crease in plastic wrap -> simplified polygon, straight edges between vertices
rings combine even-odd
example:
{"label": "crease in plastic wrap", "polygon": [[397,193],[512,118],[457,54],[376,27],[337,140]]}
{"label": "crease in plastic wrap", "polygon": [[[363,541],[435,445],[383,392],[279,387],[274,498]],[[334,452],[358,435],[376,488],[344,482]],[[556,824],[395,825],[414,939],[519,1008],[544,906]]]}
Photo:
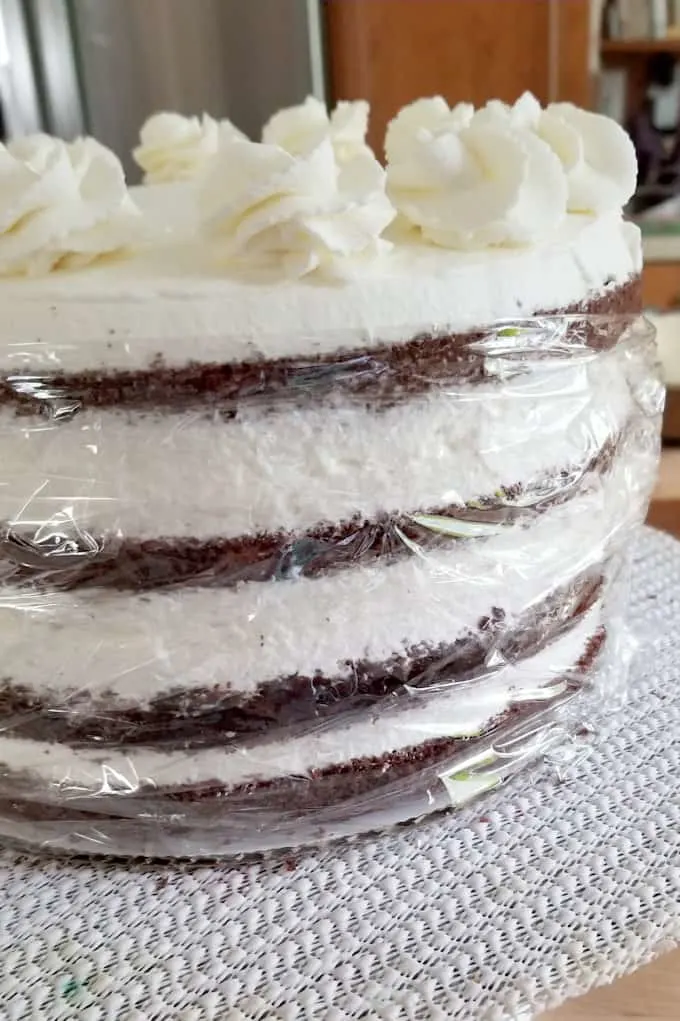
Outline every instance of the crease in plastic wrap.
{"label": "crease in plastic wrap", "polygon": [[592,704],[621,708],[632,647],[623,623],[630,538],[645,515],[656,472],[663,396],[650,324],[632,316],[549,316],[497,323],[453,346],[437,334],[359,355],[169,367],[160,357],[140,372],[122,339],[92,340],[92,368],[83,368],[69,343],[4,341],[0,369],[0,838],[63,851],[121,855],[209,857],[299,846],[412,821],[428,813],[453,809],[508,781],[531,782],[531,766],[548,756],[559,773],[576,768],[587,748]]}

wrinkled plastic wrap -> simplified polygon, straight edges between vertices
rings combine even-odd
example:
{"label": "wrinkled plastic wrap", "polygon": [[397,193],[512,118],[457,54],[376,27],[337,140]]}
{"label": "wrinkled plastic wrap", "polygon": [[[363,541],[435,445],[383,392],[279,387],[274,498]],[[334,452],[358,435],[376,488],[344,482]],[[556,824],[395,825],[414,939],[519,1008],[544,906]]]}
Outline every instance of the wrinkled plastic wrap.
{"label": "wrinkled plastic wrap", "polygon": [[462,805],[549,756],[558,769],[576,767],[589,738],[589,706],[622,704],[631,649],[624,627],[626,561],[633,531],[644,518],[656,472],[663,393],[657,373],[653,332],[642,318],[562,316],[505,322],[462,340],[433,335],[366,353],[252,364],[167,367],[160,358],[146,374],[125,367],[126,344],[107,339],[106,367],[74,371],[68,344],[5,342],[0,419],[0,838],[68,851],[123,855],[212,856],[291,847],[380,828]]}

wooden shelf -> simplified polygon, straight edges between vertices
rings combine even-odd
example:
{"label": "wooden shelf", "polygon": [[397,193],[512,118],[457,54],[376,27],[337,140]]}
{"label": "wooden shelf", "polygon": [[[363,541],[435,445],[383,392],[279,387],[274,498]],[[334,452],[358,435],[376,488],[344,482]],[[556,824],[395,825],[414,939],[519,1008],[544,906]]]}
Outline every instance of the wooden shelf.
{"label": "wooden shelf", "polygon": [[661,52],[666,52],[680,54],[680,37],[670,37],[657,39],[651,38],[602,40],[601,51],[603,55],[650,54]]}

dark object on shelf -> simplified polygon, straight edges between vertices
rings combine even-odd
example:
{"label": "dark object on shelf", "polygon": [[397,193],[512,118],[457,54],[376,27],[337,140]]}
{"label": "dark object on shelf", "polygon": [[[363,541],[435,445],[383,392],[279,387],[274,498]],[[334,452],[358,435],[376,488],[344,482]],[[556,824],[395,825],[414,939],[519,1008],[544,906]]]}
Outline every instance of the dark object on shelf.
{"label": "dark object on shelf", "polygon": [[650,86],[658,86],[667,87],[673,84],[675,78],[676,62],[676,58],[673,54],[665,52],[660,52],[652,55],[648,61],[647,68],[647,79]]}
{"label": "dark object on shelf", "polygon": [[620,10],[618,0],[607,0],[602,13],[602,35],[604,39],[609,40],[620,39],[622,34],[622,23]]}
{"label": "dark object on shelf", "polygon": [[635,145],[638,158],[638,191],[633,202],[633,211],[639,213],[655,206],[680,192],[680,135],[677,110],[670,118],[659,114],[659,94],[672,89],[676,80],[676,59],[672,54],[661,52],[653,55],[647,62],[647,82],[645,98],[640,108],[627,126]]}

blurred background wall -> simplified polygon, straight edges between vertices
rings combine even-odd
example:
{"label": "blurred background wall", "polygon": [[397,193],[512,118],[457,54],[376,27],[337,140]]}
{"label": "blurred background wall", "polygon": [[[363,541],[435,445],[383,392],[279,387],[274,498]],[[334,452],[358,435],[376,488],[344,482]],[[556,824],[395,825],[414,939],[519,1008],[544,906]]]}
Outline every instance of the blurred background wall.
{"label": "blurred background wall", "polygon": [[562,97],[583,103],[589,102],[588,40],[589,0],[235,0],[0,0],[0,80],[0,94],[7,135],[41,128],[68,138],[88,130],[125,157],[135,143],[140,125],[152,110],[165,109],[229,117],[245,131],[256,135],[262,123],[275,109],[301,101],[309,93],[336,98],[368,98],[373,105],[372,140],[379,150],[386,123],[399,106],[417,96],[441,93],[451,100],[482,102],[493,96],[511,100],[528,87],[543,101]]}
{"label": "blurred background wall", "polygon": [[[320,15],[318,0],[0,0],[0,42],[0,88],[6,135],[42,129],[69,138],[87,130],[125,158],[137,140],[140,125],[149,114],[163,108],[189,114],[206,111],[217,117],[229,117],[246,132],[255,134],[274,109],[301,101],[308,93],[324,94]],[[135,173],[128,159],[128,171]]]}

